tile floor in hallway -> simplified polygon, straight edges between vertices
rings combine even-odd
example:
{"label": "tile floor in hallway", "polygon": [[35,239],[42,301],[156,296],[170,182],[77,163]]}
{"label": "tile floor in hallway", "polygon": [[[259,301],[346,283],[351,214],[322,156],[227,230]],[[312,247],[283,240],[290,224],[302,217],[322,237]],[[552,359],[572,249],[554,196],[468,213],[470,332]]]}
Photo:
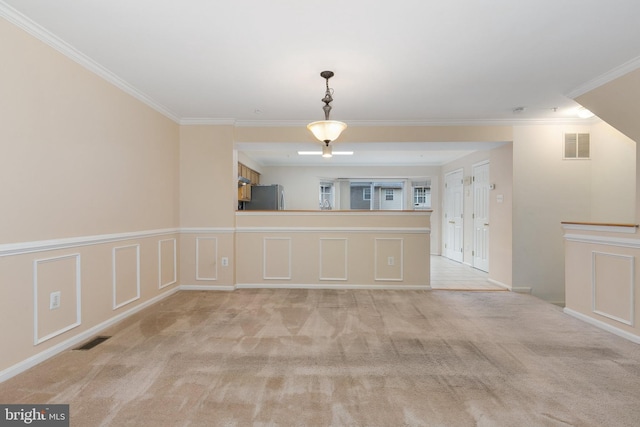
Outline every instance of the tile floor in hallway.
{"label": "tile floor in hallway", "polygon": [[485,291],[489,290],[502,291],[506,289],[489,281],[487,273],[472,267],[449,259],[443,256],[431,255],[431,286],[433,289],[454,290],[481,290]]}

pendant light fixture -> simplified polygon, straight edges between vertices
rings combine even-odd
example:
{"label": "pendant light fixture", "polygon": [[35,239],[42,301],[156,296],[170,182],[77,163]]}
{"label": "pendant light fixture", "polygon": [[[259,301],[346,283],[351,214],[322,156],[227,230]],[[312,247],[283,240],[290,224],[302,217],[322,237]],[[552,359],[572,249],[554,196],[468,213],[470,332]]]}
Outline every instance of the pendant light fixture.
{"label": "pendant light fixture", "polygon": [[329,78],[333,77],[334,73],[331,71],[324,71],[319,74],[326,80],[326,90],[324,98],[321,100],[326,104],[322,107],[325,113],[325,120],[313,122],[307,125],[307,127],[319,141],[324,142],[325,146],[323,148],[323,157],[331,157],[331,147],[329,146],[330,142],[336,140],[347,126],[345,123],[329,119],[331,107],[329,104],[333,101],[332,94],[334,89],[330,89],[328,84]]}

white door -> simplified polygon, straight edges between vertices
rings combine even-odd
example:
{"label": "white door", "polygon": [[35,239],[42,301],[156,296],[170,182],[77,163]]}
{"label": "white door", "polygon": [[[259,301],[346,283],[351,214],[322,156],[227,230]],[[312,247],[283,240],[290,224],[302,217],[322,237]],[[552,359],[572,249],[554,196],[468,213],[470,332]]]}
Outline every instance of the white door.
{"label": "white door", "polygon": [[489,268],[489,197],[490,190],[489,171],[489,163],[474,165],[473,170],[474,217],[473,220],[474,227],[473,256],[473,266],[478,269],[488,272]]}
{"label": "white door", "polygon": [[459,262],[463,262],[463,204],[464,198],[463,175],[463,169],[445,174],[445,192],[444,196],[445,214],[445,225],[444,229],[446,233],[445,244],[445,256],[451,259]]}

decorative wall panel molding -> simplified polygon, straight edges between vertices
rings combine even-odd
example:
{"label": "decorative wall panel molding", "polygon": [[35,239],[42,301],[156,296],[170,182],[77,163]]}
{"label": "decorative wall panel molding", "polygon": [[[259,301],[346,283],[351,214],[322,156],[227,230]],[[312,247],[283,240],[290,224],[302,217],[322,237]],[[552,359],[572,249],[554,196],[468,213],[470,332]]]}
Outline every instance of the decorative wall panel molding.
{"label": "decorative wall panel molding", "polygon": [[630,326],[634,326],[635,300],[635,256],[592,251],[592,311],[597,314]]}
{"label": "decorative wall panel molding", "polygon": [[265,237],[263,241],[263,279],[268,280],[291,280],[292,272],[292,263],[291,238],[283,238]]}
{"label": "decorative wall panel molding", "polygon": [[113,309],[115,310],[139,299],[140,299],[140,244],[115,247],[112,250],[112,273],[113,295]]}
{"label": "decorative wall panel molding", "polygon": [[176,238],[158,240],[158,272],[159,288],[161,289],[174,284],[177,282],[177,261]]}
{"label": "decorative wall panel molding", "polygon": [[[39,344],[73,329],[81,324],[81,257],[79,253],[33,260],[33,294],[34,332],[34,346]],[[57,299],[57,305],[53,302]],[[57,293],[57,298],[53,295]]]}
{"label": "decorative wall panel molding", "polygon": [[614,326],[610,324],[594,318],[585,314],[579,312],[565,307],[562,311],[567,314],[597,327],[601,329],[612,333],[640,345],[640,336]]}
{"label": "decorative wall panel molding", "polygon": [[217,280],[218,270],[218,265],[217,261],[218,257],[218,241],[217,237],[196,237],[195,241],[196,245],[196,280],[205,280],[209,281],[213,280]]}
{"label": "decorative wall panel molding", "polygon": [[162,294],[129,308],[102,322],[63,341],[45,349],[35,355],[5,369],[0,371],[0,382],[5,381],[54,356],[85,341],[132,315],[156,303],[178,291],[178,288],[173,288]]}
{"label": "decorative wall panel molding", "polygon": [[403,281],[403,255],[404,238],[375,238],[374,270],[374,279],[377,281]]}
{"label": "decorative wall panel molding", "polygon": [[319,280],[337,280],[344,281],[348,280],[348,240],[345,238],[319,238]]}

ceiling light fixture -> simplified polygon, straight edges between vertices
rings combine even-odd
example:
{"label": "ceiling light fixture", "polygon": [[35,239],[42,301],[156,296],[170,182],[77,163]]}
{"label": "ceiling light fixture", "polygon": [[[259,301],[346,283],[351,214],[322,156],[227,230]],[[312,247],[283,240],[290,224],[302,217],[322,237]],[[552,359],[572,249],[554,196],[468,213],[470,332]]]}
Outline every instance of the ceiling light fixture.
{"label": "ceiling light fixture", "polygon": [[[332,96],[333,90],[328,84],[329,78],[333,77],[334,73],[331,71],[324,71],[319,74],[326,80],[326,90],[324,98],[321,100],[326,104],[322,107],[325,113],[325,120],[312,122],[306,126],[318,140],[325,143],[325,147],[329,147],[330,142],[335,141],[347,126],[344,122],[329,120],[330,112],[332,107],[329,105],[333,100]],[[323,150],[323,157],[331,157],[331,150]],[[325,156],[324,152],[328,152],[328,155]]]}
{"label": "ceiling light fixture", "polygon": [[593,117],[595,114],[593,113],[589,110],[583,107],[580,107],[577,112],[578,117],[581,118],[585,119]]}
{"label": "ceiling light fixture", "polygon": [[[297,154],[300,155],[322,155],[324,151],[298,151]],[[352,155],[355,153],[352,151],[332,151],[332,155]]]}

